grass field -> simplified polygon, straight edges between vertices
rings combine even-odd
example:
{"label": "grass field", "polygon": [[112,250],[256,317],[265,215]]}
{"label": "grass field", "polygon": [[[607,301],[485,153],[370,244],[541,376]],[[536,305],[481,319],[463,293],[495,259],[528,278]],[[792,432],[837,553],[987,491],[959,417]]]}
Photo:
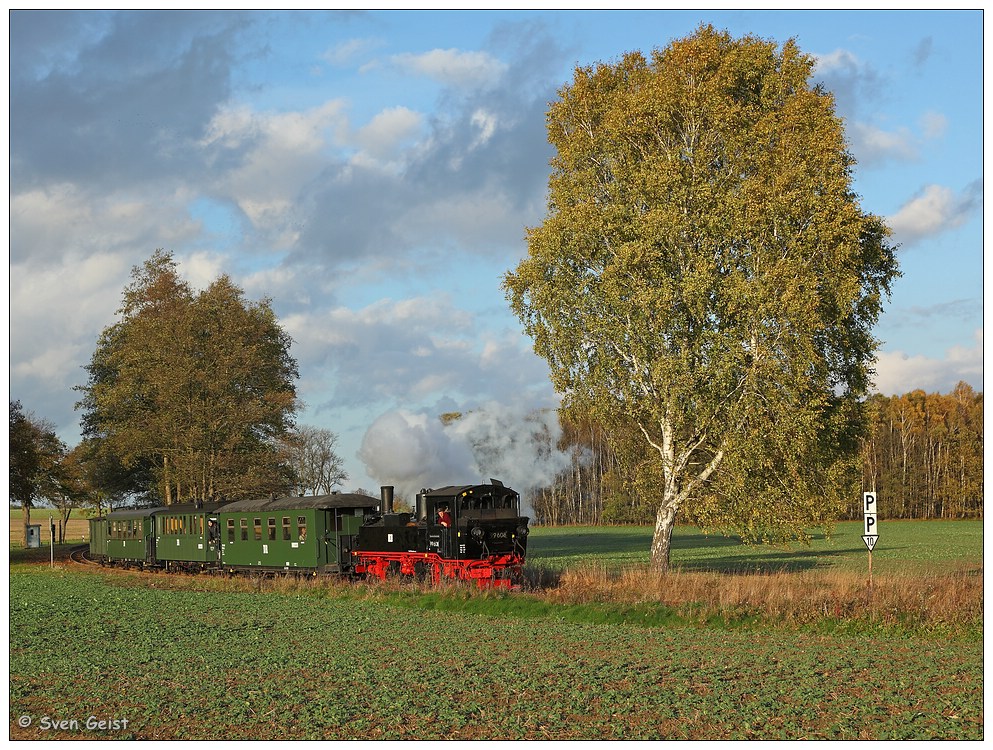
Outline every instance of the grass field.
{"label": "grass field", "polygon": [[[820,532],[814,532],[811,544],[795,543],[787,547],[744,546],[738,538],[704,533],[695,527],[677,526],[673,534],[671,558],[673,566],[683,571],[770,572],[817,570],[868,571],[868,551],[862,540],[863,524],[859,522],[839,522],[828,539]],[[980,566],[983,558],[983,521],[883,521],[877,543],[872,553],[874,572],[881,573],[967,570]],[[615,567],[647,565],[652,534],[651,527],[537,527],[529,539],[529,558],[551,568],[563,568],[590,561],[602,562]]]}
{"label": "grass field", "polygon": [[[553,582],[544,590],[521,594],[474,594],[458,587],[427,592],[412,586],[178,576],[103,571],[24,562],[32,553],[13,552],[10,580],[10,732],[13,739],[649,739],[983,739],[982,538],[981,522],[884,525],[874,559],[878,599],[863,608],[826,610],[815,619],[763,618],[760,611],[725,599],[729,590],[757,600],[762,586],[799,597],[824,582],[848,581],[863,600],[865,552],[858,535],[842,524],[833,538],[792,550],[747,548],[685,528],[677,529],[674,562],[680,569],[656,592],[644,584],[648,529],[535,529],[531,539],[533,568]],[[887,616],[885,600],[888,585],[922,599],[959,586],[956,602],[937,606],[962,610],[956,618]],[[719,604],[727,616],[693,616]],[[934,584],[927,595],[914,588],[923,579]],[[711,584],[723,602],[707,604]],[[639,592],[628,602],[631,575]]]}

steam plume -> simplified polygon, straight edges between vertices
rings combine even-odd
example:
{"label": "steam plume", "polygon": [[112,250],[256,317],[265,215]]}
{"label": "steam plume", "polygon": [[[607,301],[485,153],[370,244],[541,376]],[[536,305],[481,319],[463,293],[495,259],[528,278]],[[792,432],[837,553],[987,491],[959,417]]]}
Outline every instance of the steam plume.
{"label": "steam plume", "polygon": [[391,484],[410,498],[422,488],[487,482],[490,477],[499,479],[525,496],[531,490],[552,484],[556,475],[571,466],[571,455],[556,448],[561,432],[556,411],[526,411],[491,403],[445,425],[437,416],[403,410],[389,411],[378,418],[365,433],[358,455],[365,465],[369,476],[383,484]]}

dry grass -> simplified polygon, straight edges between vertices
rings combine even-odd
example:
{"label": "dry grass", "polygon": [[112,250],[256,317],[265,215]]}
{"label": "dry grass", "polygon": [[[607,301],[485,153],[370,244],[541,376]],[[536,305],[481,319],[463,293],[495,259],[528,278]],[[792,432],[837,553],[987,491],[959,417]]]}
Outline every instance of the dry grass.
{"label": "dry grass", "polygon": [[[752,618],[763,625],[795,626],[822,623],[867,623],[918,628],[950,628],[954,630],[983,628],[983,570],[921,574],[877,575],[870,590],[866,576],[839,570],[753,574],[675,571],[665,574],[655,573],[644,567],[614,568],[601,563],[585,563],[563,570],[552,570],[536,565],[525,566],[523,588],[528,597],[554,605],[600,605],[623,610],[632,606],[665,607],[684,621],[704,623],[718,618],[732,623]],[[103,569],[119,585],[162,589],[225,592],[269,592],[296,595],[377,597],[401,592],[407,595],[438,595],[460,599],[505,595],[499,591],[488,591],[456,582],[444,582],[440,587],[408,580],[354,581],[334,576],[241,574],[197,575],[113,569]],[[20,563],[48,564],[48,550],[19,551],[15,556]],[[63,571],[79,570],[64,558],[68,548],[59,548],[56,564]]]}
{"label": "dry grass", "polygon": [[763,574],[733,574],[713,572],[674,572],[659,574],[643,568],[614,571],[601,564],[588,564],[563,571],[556,587],[544,588],[544,597],[565,603],[665,604],[683,615],[704,620],[713,617],[733,619],[754,616],[764,621],[802,624],[825,620],[866,620],[885,624],[942,625],[960,626],[981,623],[983,614],[983,575],[981,571],[933,574],[876,576],[870,588],[867,576],[842,571],[790,572]]}

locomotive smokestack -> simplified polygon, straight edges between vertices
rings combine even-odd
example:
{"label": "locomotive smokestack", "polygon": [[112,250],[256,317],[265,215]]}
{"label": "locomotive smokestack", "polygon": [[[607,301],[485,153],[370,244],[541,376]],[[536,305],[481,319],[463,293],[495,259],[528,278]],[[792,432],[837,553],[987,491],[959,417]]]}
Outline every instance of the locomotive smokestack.
{"label": "locomotive smokestack", "polygon": [[381,513],[394,513],[394,486],[381,486]]}

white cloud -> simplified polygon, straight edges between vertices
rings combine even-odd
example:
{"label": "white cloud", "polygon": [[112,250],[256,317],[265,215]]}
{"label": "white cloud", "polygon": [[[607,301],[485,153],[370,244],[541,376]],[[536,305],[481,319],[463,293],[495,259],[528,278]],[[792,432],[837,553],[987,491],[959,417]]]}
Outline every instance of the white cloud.
{"label": "white cloud", "polygon": [[176,260],[179,266],[179,272],[194,290],[202,290],[206,288],[225,272],[226,257],[216,253],[204,251],[199,251],[183,255],[176,254]]}
{"label": "white cloud", "polygon": [[358,130],[353,140],[367,153],[378,160],[388,160],[396,158],[401,148],[415,138],[423,126],[424,119],[421,114],[402,106],[398,106],[381,111],[366,125]]}
{"label": "white cloud", "polygon": [[920,355],[909,355],[901,351],[879,352],[876,365],[875,390],[884,395],[897,395],[920,389],[931,392],[950,392],[959,381],[966,381],[981,391],[983,371],[983,329],[978,329],[974,335],[975,342],[972,346],[954,345],[947,350],[944,358],[938,359]]}
{"label": "white cloud", "polygon": [[531,342],[515,331],[487,331],[487,320],[458,307],[444,292],[429,296],[398,300],[386,299],[356,310],[341,306],[325,311],[308,310],[281,317],[281,324],[294,340],[292,352],[301,366],[300,397],[312,408],[393,407],[418,408],[444,398],[462,404],[496,399],[536,406],[547,406],[552,395],[546,364],[532,352]]}
{"label": "white cloud", "polygon": [[949,188],[941,185],[929,185],[902,206],[897,212],[886,219],[894,234],[897,241],[908,245],[916,242],[923,238],[964,224],[982,204],[982,184],[978,181],[971,184],[961,193],[957,195]]}
{"label": "white cloud", "polygon": [[100,331],[114,322],[121,298],[121,290],[127,281],[133,259],[121,253],[93,251],[81,253],[71,252],[58,261],[39,265],[34,260],[10,265],[10,315],[9,338],[11,399],[20,399],[26,407],[53,421],[63,439],[71,443],[78,439],[77,418],[72,406],[79,396],[70,389],[85,382],[86,374],[82,367],[89,361],[96,346]]}
{"label": "white cloud", "polygon": [[825,75],[841,71],[846,72],[856,71],[862,67],[862,63],[855,54],[847,50],[840,48],[828,53],[819,54],[814,53],[815,64],[813,71],[814,75]]}
{"label": "white cloud", "polygon": [[412,403],[437,390],[457,390],[472,362],[471,314],[453,307],[442,294],[433,297],[414,298],[397,301],[385,299],[357,310],[339,306],[327,311],[310,311],[283,318],[283,325],[294,340],[293,353],[301,361],[301,372],[310,373],[310,379],[302,383],[303,398],[309,402],[329,397],[328,388],[333,392],[335,401],[352,404],[376,402],[383,399]]}
{"label": "white cloud", "polygon": [[445,85],[461,88],[486,88],[496,85],[508,69],[507,65],[485,52],[467,52],[456,49],[437,49],[420,54],[407,53],[393,56],[390,61],[395,65],[416,74],[425,75],[436,80]]}
{"label": "white cloud", "polygon": [[[201,145],[209,161],[222,169],[213,184],[213,189],[222,196],[235,202],[256,228],[283,235],[282,244],[288,244],[295,240],[295,233],[289,228],[290,214],[302,189],[314,179],[328,163],[331,147],[340,144],[347,125],[344,102],[331,100],[315,108],[298,112],[276,113],[258,113],[245,107],[227,108],[215,116]],[[222,166],[231,155],[235,155],[234,166],[228,170]]]}
{"label": "white cloud", "polygon": [[894,131],[888,131],[860,122],[849,124],[848,133],[852,141],[852,149],[861,164],[876,164],[891,159],[910,161],[918,158],[919,152],[915,137],[911,131],[904,127]]}
{"label": "white cloud", "polygon": [[947,130],[948,125],[947,118],[939,113],[928,111],[919,118],[920,135],[915,134],[911,129],[905,126],[892,130],[886,130],[863,122],[855,121],[848,124],[847,132],[852,144],[852,149],[860,163],[867,165],[878,165],[889,160],[904,161],[916,161],[920,159],[923,141],[941,138]]}
{"label": "white cloud", "polygon": [[123,194],[90,191],[71,183],[61,183],[47,187],[12,193],[10,199],[10,258],[12,263],[25,262],[35,266],[54,261],[60,264],[68,253],[83,256],[89,253],[135,255],[147,257],[157,247],[170,247],[185,242],[198,235],[200,227],[171,196],[163,194],[153,185],[144,190],[133,189]]}

